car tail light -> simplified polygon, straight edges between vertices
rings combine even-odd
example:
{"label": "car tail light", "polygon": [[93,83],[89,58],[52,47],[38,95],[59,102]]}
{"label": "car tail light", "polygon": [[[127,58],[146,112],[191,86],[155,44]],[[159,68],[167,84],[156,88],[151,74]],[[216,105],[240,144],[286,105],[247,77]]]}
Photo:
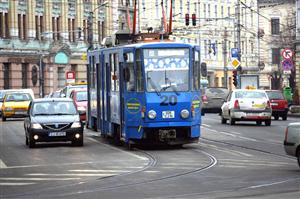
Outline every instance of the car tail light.
{"label": "car tail light", "polygon": [[208,97],[206,95],[202,95],[202,100],[203,102],[207,102],[208,101]]}
{"label": "car tail light", "polygon": [[284,104],[284,108],[288,108],[288,103],[285,99]]}
{"label": "car tail light", "polygon": [[240,109],[239,103],[238,100],[235,100],[234,105],[234,109]]}
{"label": "car tail light", "polygon": [[288,127],[286,127],[285,134],[285,136],[284,141],[287,142],[288,131]]}
{"label": "car tail light", "polygon": [[271,107],[270,101],[267,101],[267,107],[266,108],[270,109]]}
{"label": "car tail light", "polygon": [[193,117],[195,117],[195,108],[193,104],[191,107],[192,118]]}

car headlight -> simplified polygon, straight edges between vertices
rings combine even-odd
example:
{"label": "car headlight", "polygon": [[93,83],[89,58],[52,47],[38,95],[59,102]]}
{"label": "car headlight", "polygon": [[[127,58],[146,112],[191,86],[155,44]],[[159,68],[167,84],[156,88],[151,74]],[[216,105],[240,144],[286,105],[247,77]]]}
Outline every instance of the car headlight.
{"label": "car headlight", "polygon": [[180,114],[183,119],[185,119],[189,117],[189,111],[187,109],[183,109]]}
{"label": "car headlight", "polygon": [[78,106],[80,107],[77,107],[77,110],[82,112],[86,111],[86,108],[82,106]]}
{"label": "car headlight", "polygon": [[151,119],[155,119],[156,117],[156,112],[154,110],[150,110],[148,113],[148,117]]}
{"label": "car headlight", "polygon": [[11,107],[5,107],[5,110],[8,111],[12,111],[14,109]]}
{"label": "car headlight", "polygon": [[42,129],[42,126],[38,123],[32,123],[31,126],[32,129]]}
{"label": "car headlight", "polygon": [[71,127],[72,128],[80,128],[81,127],[81,123],[79,122],[74,122]]}

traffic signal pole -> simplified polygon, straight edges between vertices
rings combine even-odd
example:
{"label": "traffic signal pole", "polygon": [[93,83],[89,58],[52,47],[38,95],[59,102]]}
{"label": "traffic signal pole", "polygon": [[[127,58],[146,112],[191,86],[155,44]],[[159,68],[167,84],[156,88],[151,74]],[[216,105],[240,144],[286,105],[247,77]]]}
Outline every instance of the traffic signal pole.
{"label": "traffic signal pole", "polygon": [[227,63],[227,35],[228,37],[227,32],[227,27],[225,27],[224,33],[223,48],[223,56],[224,66],[223,70],[224,74],[224,84],[226,88],[228,88],[227,77],[228,79],[227,70],[228,72]]}
{"label": "traffic signal pole", "polygon": [[[235,43],[235,48],[239,49],[238,50],[238,59],[240,62],[241,64],[241,30],[240,13],[240,0],[237,0],[236,12],[235,13],[236,17],[235,15],[236,21],[236,27],[237,41]],[[240,66],[236,69],[237,71],[237,84],[236,88],[241,88],[240,81],[240,72],[242,71],[238,69],[242,67]]]}

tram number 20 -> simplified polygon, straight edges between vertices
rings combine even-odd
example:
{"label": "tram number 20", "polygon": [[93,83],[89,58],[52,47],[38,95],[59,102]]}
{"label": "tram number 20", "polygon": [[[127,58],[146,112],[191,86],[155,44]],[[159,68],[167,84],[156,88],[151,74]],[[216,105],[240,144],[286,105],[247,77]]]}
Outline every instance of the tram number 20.
{"label": "tram number 20", "polygon": [[173,95],[169,96],[162,96],[160,97],[161,101],[160,106],[169,106],[167,105],[175,106],[177,103],[177,96]]}

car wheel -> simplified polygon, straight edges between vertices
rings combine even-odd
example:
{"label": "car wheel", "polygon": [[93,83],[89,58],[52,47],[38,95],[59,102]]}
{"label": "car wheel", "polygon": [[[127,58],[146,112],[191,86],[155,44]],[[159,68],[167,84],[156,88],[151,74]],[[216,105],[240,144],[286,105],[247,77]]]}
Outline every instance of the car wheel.
{"label": "car wheel", "polygon": [[221,114],[221,122],[222,124],[226,124],[226,120],[227,121]]}
{"label": "car wheel", "polygon": [[28,140],[27,136],[25,134],[25,143],[27,147],[29,143]]}
{"label": "car wheel", "polygon": [[261,125],[262,123],[262,121],[256,121],[257,126],[258,125]]}
{"label": "car wheel", "polygon": [[28,144],[29,148],[34,148],[35,146],[35,142],[32,138],[31,139],[29,135]]}
{"label": "car wheel", "polygon": [[297,157],[298,165],[300,168],[300,150],[298,150]]}
{"label": "car wheel", "polygon": [[282,115],[282,120],[285,120],[283,121],[287,120],[287,114],[283,114],[285,115]]}
{"label": "car wheel", "polygon": [[6,117],[2,116],[2,121],[6,121]]}
{"label": "car wheel", "polygon": [[230,125],[235,125],[235,121],[231,116],[229,120]]}
{"label": "car wheel", "polygon": [[271,124],[271,119],[269,120],[265,120],[265,124],[266,126],[270,126]]}
{"label": "car wheel", "polygon": [[275,118],[273,119],[278,120],[279,118],[279,116],[277,115],[273,117]]}

